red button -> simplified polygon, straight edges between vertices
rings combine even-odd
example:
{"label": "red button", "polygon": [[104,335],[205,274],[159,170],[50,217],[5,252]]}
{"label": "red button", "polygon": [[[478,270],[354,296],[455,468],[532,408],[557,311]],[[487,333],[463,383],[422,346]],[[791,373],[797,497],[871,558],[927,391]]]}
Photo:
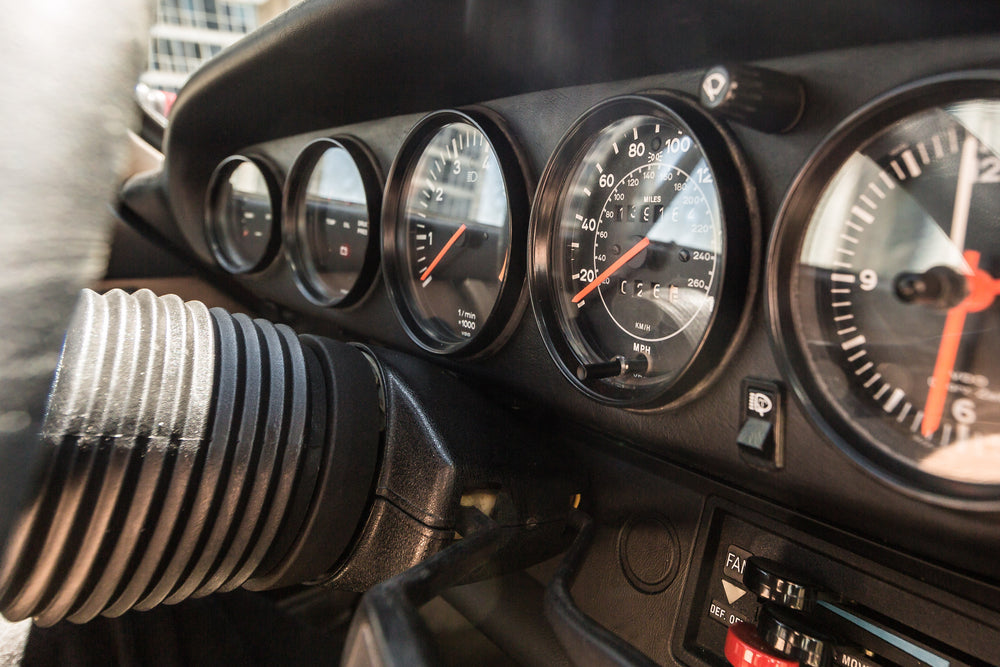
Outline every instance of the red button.
{"label": "red button", "polygon": [[755,626],[749,623],[738,621],[729,627],[725,644],[724,652],[729,663],[735,667],[798,667],[798,662],[787,658],[776,655],[767,648],[757,634]]}

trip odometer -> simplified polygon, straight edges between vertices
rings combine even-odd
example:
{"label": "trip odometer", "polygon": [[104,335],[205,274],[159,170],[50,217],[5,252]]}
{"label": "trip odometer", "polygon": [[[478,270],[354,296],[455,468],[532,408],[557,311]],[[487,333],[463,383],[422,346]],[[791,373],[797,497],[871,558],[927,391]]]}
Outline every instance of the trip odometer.
{"label": "trip odometer", "polygon": [[590,395],[607,402],[642,407],[666,403],[684,397],[722,363],[726,347],[737,337],[750,281],[749,268],[756,236],[735,149],[719,127],[681,97],[627,97],[611,99],[585,114],[560,143],[543,177],[533,219],[533,297],[549,348],[567,376]]}

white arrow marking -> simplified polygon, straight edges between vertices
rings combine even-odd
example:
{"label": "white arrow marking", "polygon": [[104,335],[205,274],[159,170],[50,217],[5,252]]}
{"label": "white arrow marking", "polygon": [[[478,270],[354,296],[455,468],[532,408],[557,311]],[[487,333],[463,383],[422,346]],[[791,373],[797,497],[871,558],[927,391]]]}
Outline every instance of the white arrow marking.
{"label": "white arrow marking", "polygon": [[747,591],[725,580],[721,580],[723,585],[727,599],[730,605],[734,603],[747,594]]}

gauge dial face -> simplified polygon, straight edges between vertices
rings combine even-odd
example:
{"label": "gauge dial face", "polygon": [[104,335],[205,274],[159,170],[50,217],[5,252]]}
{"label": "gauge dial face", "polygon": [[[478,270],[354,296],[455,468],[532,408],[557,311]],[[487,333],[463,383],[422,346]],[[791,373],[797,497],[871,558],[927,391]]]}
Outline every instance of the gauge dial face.
{"label": "gauge dial face", "polygon": [[365,294],[378,269],[378,222],[380,214],[380,179],[373,159],[365,148],[354,139],[319,139],[308,145],[293,165],[289,178],[289,208],[286,219],[289,254],[298,283],[304,295],[316,304],[326,306],[345,306],[353,304]]}
{"label": "gauge dial face", "polygon": [[506,161],[500,156],[498,143],[507,141],[484,117],[477,119],[454,112],[441,112],[426,119],[411,133],[392,171],[401,175],[396,188],[390,179],[391,212],[387,201],[385,238],[389,247],[387,273],[400,317],[416,342],[428,350],[440,353],[478,350],[490,342],[517,300],[523,280],[523,260],[512,252],[512,246],[523,247],[527,200],[519,166],[508,144],[504,144]]}
{"label": "gauge dial face", "polygon": [[261,268],[272,257],[277,245],[278,236],[274,230],[277,214],[275,203],[280,199],[277,195],[279,189],[270,171],[264,164],[242,156],[234,156],[221,163],[214,173],[210,182],[206,215],[206,222],[209,244],[218,263],[231,273],[244,273]]}
{"label": "gauge dial face", "polygon": [[727,212],[718,185],[720,176],[701,138],[677,112],[656,102],[629,98],[599,107],[580,120],[553,157],[553,162],[566,160],[547,219],[537,218],[536,243],[540,234],[547,242],[545,290],[550,298],[557,339],[565,348],[550,343],[567,374],[597,397],[615,402],[640,403],[663,396],[690,368],[703,347],[718,310],[727,268]]}
{"label": "gauge dial face", "polygon": [[790,199],[783,217],[789,292],[772,280],[771,291],[780,290],[787,333],[795,337],[794,355],[800,355],[809,376],[804,391],[837,431],[849,453],[895,482],[916,483],[916,488],[969,499],[1000,498],[1000,331],[1000,308],[995,299],[1000,285],[1000,87],[992,83],[993,97],[965,96],[983,84],[953,82],[909,90],[876,106],[833,140],[825,159],[821,158],[791,196],[820,195],[803,228],[796,228],[792,218],[802,212],[801,199]]}

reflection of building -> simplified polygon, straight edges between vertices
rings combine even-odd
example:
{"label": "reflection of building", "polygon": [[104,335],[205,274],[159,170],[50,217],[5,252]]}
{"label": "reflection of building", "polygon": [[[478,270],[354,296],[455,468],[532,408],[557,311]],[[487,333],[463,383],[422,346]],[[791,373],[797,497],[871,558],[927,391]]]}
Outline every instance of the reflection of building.
{"label": "reflection of building", "polygon": [[149,31],[148,68],[140,77],[140,82],[151,89],[174,93],[178,91],[190,75],[207,60],[244,35],[287,8],[299,0],[157,0],[155,23]]}

